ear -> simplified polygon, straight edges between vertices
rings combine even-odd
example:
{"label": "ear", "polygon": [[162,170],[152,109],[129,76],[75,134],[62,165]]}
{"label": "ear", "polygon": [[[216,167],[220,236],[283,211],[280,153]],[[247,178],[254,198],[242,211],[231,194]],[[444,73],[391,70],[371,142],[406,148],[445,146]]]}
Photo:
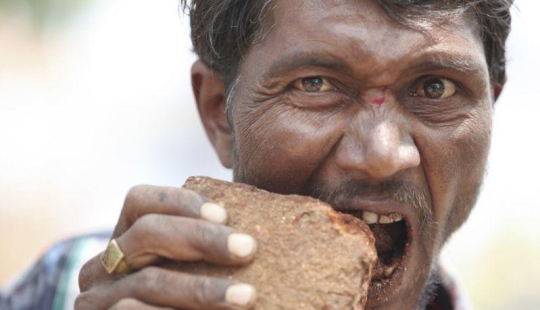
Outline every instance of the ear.
{"label": "ear", "polygon": [[200,117],[207,135],[215,150],[223,166],[230,169],[232,166],[232,156],[233,136],[225,113],[226,101],[225,87],[220,73],[210,69],[206,64],[199,60],[193,64],[191,72],[192,84],[195,99]]}
{"label": "ear", "polygon": [[507,80],[507,76],[505,75],[503,80],[501,83],[497,83],[493,86],[494,96],[494,101],[496,102],[498,99],[504,88],[504,86]]}

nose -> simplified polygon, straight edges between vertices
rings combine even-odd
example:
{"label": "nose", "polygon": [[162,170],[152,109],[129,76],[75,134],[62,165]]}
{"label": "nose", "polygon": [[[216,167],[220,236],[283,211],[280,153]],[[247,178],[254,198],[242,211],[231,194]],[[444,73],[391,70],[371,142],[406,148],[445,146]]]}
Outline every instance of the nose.
{"label": "nose", "polygon": [[418,166],[420,163],[420,154],[410,134],[401,129],[399,125],[390,121],[380,121],[377,123],[369,125],[366,124],[347,134],[343,137],[337,150],[336,157],[337,165],[342,169],[350,173],[361,174],[366,175],[374,181],[384,181],[389,179],[398,173]]}

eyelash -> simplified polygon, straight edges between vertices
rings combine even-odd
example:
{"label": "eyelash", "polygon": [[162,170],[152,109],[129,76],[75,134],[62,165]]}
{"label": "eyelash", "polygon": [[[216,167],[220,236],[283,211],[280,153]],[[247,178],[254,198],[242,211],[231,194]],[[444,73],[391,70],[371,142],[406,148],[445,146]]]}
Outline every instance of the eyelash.
{"label": "eyelash", "polygon": [[[458,94],[463,90],[461,84],[450,78],[436,75],[427,75],[419,78],[410,85],[406,93],[407,97],[433,101],[434,100],[443,100],[450,99]],[[288,91],[298,91],[310,95],[316,95],[328,93],[340,93],[345,94],[343,87],[336,87],[336,82],[328,77],[320,76],[310,76],[299,78],[291,82],[288,87]],[[425,95],[421,96],[417,94],[426,91],[419,88],[426,87],[425,83],[430,81],[441,81],[445,87],[452,86],[452,94],[451,94],[444,98],[431,98]],[[309,92],[311,91],[302,90],[302,82],[310,79],[322,79],[322,83],[328,83],[330,88],[326,90]],[[442,93],[446,92],[447,88],[444,88]]]}
{"label": "eyelash", "polygon": [[[336,87],[334,82],[330,79],[326,77],[322,76],[310,76],[301,78],[295,80],[291,83],[289,88],[292,89],[307,93],[313,93],[313,94],[329,92],[334,91],[339,91],[339,88]],[[306,90],[301,89],[305,81],[309,80],[313,80],[317,79],[321,79],[322,81],[321,87],[325,86],[330,89],[320,91],[315,91],[311,92]],[[325,85],[325,83],[327,84],[329,85]]]}
{"label": "eyelash", "polygon": [[[457,82],[452,79],[441,76],[433,75],[428,76],[424,76],[416,80],[409,89],[407,96],[412,97],[423,98],[429,100],[443,100],[451,98],[458,94],[461,88],[461,84]],[[427,96],[419,96],[417,92],[419,88],[424,87],[424,89],[421,89],[420,92],[425,92],[426,83],[432,81],[441,81],[444,87],[443,92],[446,92],[448,86],[453,93],[444,98],[431,98]]]}

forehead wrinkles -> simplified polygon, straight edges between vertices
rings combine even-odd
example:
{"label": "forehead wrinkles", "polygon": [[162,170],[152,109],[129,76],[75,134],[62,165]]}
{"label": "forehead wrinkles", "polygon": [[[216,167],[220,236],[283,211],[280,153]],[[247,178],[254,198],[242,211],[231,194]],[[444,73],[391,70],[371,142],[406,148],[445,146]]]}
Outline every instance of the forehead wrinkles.
{"label": "forehead wrinkles", "polygon": [[344,56],[348,62],[364,66],[363,71],[386,71],[387,66],[394,66],[422,44],[427,44],[423,34],[415,30],[401,26],[389,17],[375,4],[369,1],[354,0],[340,1],[290,1],[279,0],[273,1],[272,8],[268,13],[267,31],[263,40],[259,41],[260,46],[256,48],[259,53],[267,54],[264,61],[268,61],[277,56],[271,54],[276,44],[288,49],[306,52],[310,50]]}
{"label": "forehead wrinkles", "polygon": [[[376,4],[359,0],[343,1],[319,1],[303,6],[298,5],[301,1],[284,2],[277,0],[274,4],[270,15],[274,24],[268,37],[267,44],[258,48],[258,53],[266,54],[263,60],[267,62],[289,50],[303,53],[312,52],[332,56],[348,66],[355,67],[362,73],[362,77],[376,85],[385,84],[394,78],[392,73],[398,73],[399,68],[405,68],[410,64],[405,60],[417,57],[425,51],[435,58],[444,66],[446,62],[444,58],[450,55],[458,56],[463,53],[462,48],[467,46],[466,50],[476,50],[475,55],[483,57],[484,51],[479,30],[473,14],[469,11],[432,24],[424,30],[403,26],[392,19]],[[474,69],[473,63],[467,63],[467,56],[447,64],[468,70]],[[280,52],[272,54],[272,48]],[[444,55],[435,56],[444,50]],[[276,45],[283,47],[275,49]]]}
{"label": "forehead wrinkles", "polygon": [[[409,42],[411,49],[418,46],[418,41],[412,43],[410,38],[403,38],[403,32],[418,35],[418,39],[429,37],[433,30],[439,28],[438,34],[451,30],[468,33],[474,32],[472,35],[481,41],[481,33],[479,25],[474,13],[470,10],[452,15],[441,20],[424,21],[405,26],[388,16],[379,5],[372,1],[364,0],[259,0],[264,2],[264,18],[259,19],[262,24],[253,43],[261,44],[269,33],[270,35],[284,26],[288,36],[279,39],[289,39],[292,43],[299,32],[299,28],[304,28],[308,33],[323,30],[329,27],[336,33],[340,34],[345,30],[351,30],[371,39],[360,41],[356,40],[359,48],[365,49],[370,47],[382,45],[392,47],[397,43]],[[317,29],[312,27],[321,24],[325,22],[324,28]],[[331,40],[331,37],[326,37],[325,40]],[[298,18],[300,13],[303,18]],[[372,44],[376,41],[380,44]],[[446,28],[449,24],[452,27]]]}

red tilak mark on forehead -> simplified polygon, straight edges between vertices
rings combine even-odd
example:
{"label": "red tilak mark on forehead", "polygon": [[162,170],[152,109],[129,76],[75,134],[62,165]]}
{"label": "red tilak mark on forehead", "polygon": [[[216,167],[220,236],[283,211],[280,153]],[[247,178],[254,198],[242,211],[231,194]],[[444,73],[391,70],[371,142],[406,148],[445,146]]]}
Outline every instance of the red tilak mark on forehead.
{"label": "red tilak mark on forehead", "polygon": [[380,96],[375,98],[371,100],[371,103],[377,106],[381,106],[386,100],[386,93],[387,87],[385,86],[382,90]]}
{"label": "red tilak mark on forehead", "polygon": [[385,96],[383,95],[382,97],[376,98],[372,100],[372,104],[380,106],[381,105],[385,102]]}

